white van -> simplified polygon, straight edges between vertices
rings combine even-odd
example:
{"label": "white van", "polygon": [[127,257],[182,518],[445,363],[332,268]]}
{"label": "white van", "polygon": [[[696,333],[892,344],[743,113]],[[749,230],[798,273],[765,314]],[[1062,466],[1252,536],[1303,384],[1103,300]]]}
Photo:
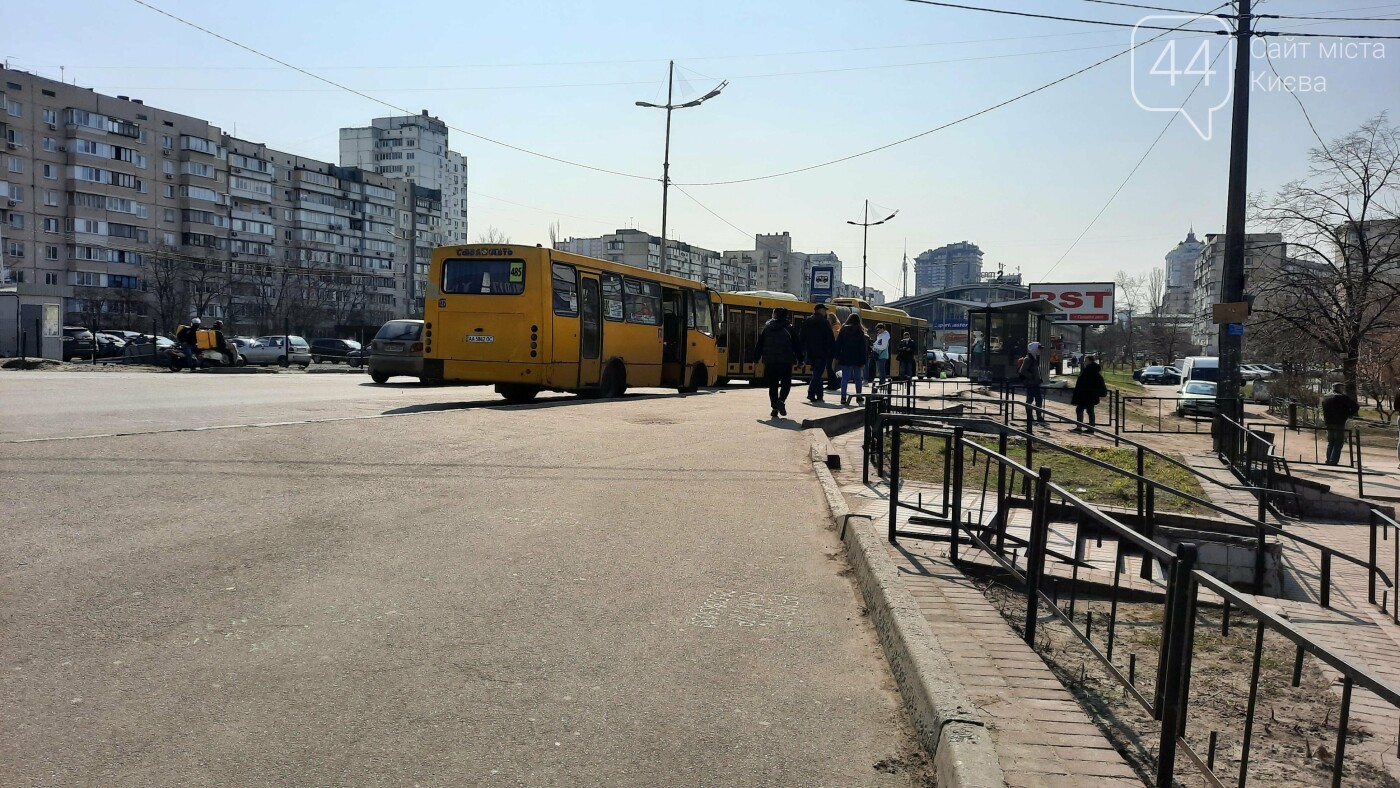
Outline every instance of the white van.
{"label": "white van", "polygon": [[1182,360],[1179,368],[1181,375],[1181,384],[1183,392],[1188,383],[1194,380],[1218,382],[1220,373],[1218,357],[1201,357],[1188,357]]}

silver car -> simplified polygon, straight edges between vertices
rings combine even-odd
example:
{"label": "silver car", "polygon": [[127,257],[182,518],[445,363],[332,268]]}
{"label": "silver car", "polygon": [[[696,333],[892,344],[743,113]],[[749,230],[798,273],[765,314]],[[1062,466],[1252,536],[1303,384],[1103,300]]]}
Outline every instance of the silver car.
{"label": "silver car", "polygon": [[267,365],[276,364],[285,368],[295,363],[305,369],[311,362],[309,345],[304,338],[295,335],[289,336],[276,335],[260,337],[240,351],[248,365]]}
{"label": "silver car", "polygon": [[386,383],[390,377],[403,376],[422,378],[423,368],[423,320],[400,319],[390,321],[384,324],[369,345],[369,355],[368,368],[371,379],[376,383]]}

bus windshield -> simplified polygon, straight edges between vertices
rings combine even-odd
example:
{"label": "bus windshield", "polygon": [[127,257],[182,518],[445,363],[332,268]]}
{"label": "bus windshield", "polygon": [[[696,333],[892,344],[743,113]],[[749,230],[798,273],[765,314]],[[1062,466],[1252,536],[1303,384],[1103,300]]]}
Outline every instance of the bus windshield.
{"label": "bus windshield", "polygon": [[446,294],[480,294],[517,295],[523,293],[525,288],[524,261],[517,259],[448,259],[443,262],[442,291]]}

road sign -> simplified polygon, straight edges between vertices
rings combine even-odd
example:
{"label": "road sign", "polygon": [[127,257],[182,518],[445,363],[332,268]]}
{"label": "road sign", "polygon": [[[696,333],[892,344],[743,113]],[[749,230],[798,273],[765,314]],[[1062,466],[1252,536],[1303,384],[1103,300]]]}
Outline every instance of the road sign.
{"label": "road sign", "polygon": [[1228,323],[1227,332],[1230,336],[1244,336],[1244,323]]}
{"label": "road sign", "polygon": [[1090,325],[1108,325],[1114,323],[1115,284],[1110,283],[1070,283],[1036,284],[1029,287],[1031,298],[1044,298],[1062,309],[1062,313],[1049,316],[1052,321],[1059,324]]}
{"label": "road sign", "polygon": [[1212,305],[1212,322],[1216,324],[1227,323],[1242,323],[1249,317],[1249,302],[1235,302],[1233,303],[1217,303]]}
{"label": "road sign", "polygon": [[835,266],[813,266],[811,270],[810,289],[810,297],[813,302],[823,302],[829,300],[834,292]]}

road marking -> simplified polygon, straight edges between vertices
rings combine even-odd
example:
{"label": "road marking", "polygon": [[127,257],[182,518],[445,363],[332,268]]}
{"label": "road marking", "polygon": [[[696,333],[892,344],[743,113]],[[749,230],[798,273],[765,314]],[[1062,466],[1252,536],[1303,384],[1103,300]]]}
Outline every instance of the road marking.
{"label": "road marking", "polygon": [[119,437],[241,429],[277,427],[376,419],[423,415],[449,412],[456,409],[442,409],[405,413],[369,414],[360,416],[336,417],[290,421],[207,426],[123,432],[68,436],[54,436],[0,441],[0,445],[79,440]]}

